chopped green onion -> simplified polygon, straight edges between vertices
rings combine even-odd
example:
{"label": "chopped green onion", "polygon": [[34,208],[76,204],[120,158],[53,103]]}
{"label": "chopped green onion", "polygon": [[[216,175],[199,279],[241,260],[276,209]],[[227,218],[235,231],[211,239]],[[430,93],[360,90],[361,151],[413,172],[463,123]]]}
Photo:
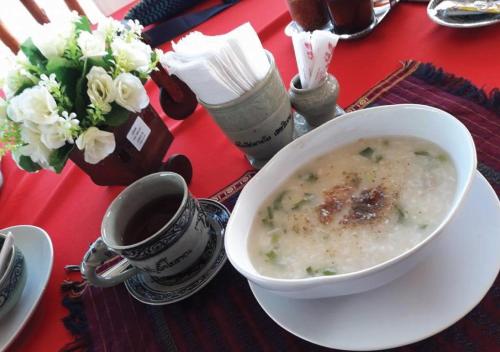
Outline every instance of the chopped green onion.
{"label": "chopped green onion", "polygon": [[277,255],[275,251],[273,250],[270,251],[266,253],[265,254],[268,260],[269,261],[273,262],[277,259]]}
{"label": "chopped green onion", "polygon": [[278,210],[283,208],[282,202],[284,197],[287,192],[286,190],[282,192],[276,197],[276,198],[273,202],[273,209]]}
{"label": "chopped green onion", "polygon": [[444,162],[448,161],[448,159],[447,155],[443,154],[439,154],[437,157],[438,160],[442,162]]}
{"label": "chopped green onion", "polygon": [[306,272],[310,275],[312,276],[314,275],[314,271],[312,267],[310,266],[306,268]]}
{"label": "chopped green onion", "polygon": [[420,226],[419,224],[419,229],[424,230],[422,229],[426,229],[428,226],[428,224],[421,224]]}
{"label": "chopped green onion", "polygon": [[273,218],[273,209],[271,207],[267,207],[267,214],[269,219],[272,220]]}
{"label": "chopped green onion", "polygon": [[360,151],[359,154],[360,155],[366,158],[371,159],[372,156],[375,150],[370,147],[366,147],[366,148]]}
{"label": "chopped green onion", "polygon": [[407,216],[406,213],[399,205],[395,204],[394,207],[396,210],[398,214],[398,221],[399,223],[403,223],[405,220]]}
{"label": "chopped green onion", "polygon": [[336,275],[336,272],[328,270],[324,270],[323,269],[322,274],[326,276]]}
{"label": "chopped green onion", "polygon": [[274,222],[268,218],[266,217],[267,218],[262,218],[262,223],[267,226],[273,228],[274,226]]}
{"label": "chopped green onion", "polygon": [[415,151],[414,154],[418,156],[430,156],[430,153],[428,151],[422,150],[417,150],[419,151]]}
{"label": "chopped green onion", "polygon": [[377,155],[374,160],[376,162],[374,163],[379,163],[383,158],[383,156],[381,155]]}
{"label": "chopped green onion", "polygon": [[310,172],[312,173],[306,174],[308,175],[304,178],[305,180],[306,181],[312,183],[316,182],[318,180],[318,176],[314,173]]}
{"label": "chopped green onion", "polygon": [[291,209],[293,210],[297,210],[301,208],[304,205],[310,202],[314,197],[314,195],[310,193],[305,193],[303,199],[293,205]]}
{"label": "chopped green onion", "polygon": [[274,246],[275,245],[279,242],[280,236],[277,234],[273,234],[271,238],[271,242]]}

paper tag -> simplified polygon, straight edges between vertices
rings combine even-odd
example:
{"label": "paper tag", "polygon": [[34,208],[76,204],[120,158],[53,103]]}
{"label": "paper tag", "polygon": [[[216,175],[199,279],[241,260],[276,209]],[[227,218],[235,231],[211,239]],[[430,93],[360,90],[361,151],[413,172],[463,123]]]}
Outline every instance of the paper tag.
{"label": "paper tag", "polygon": [[126,137],[138,151],[141,151],[147,139],[151,132],[151,130],[139,116],[138,116],[135,121],[128,133]]}

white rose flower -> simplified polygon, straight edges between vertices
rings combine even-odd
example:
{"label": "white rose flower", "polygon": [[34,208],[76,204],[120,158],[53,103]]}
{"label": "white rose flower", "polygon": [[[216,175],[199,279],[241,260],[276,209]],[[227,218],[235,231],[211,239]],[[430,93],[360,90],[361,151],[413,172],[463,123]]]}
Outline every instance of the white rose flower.
{"label": "white rose flower", "polygon": [[35,87],[27,88],[20,94],[11,99],[7,108],[7,114],[13,121],[18,122],[30,121],[39,124],[44,125],[51,124],[57,121],[59,119],[56,102],[46,87],[36,86]]}
{"label": "white rose flower", "polygon": [[115,90],[112,77],[101,67],[97,66],[93,66],[90,71],[86,76],[88,81],[87,86],[87,93],[92,103],[95,106],[101,109],[104,113],[108,113],[112,109],[110,103],[115,100]]}
{"label": "white rose flower", "polygon": [[29,122],[25,122],[21,127],[21,138],[26,144],[18,149],[18,154],[30,157],[32,161],[38,164],[43,168],[51,168],[49,164],[49,157],[52,150],[44,145],[41,140],[41,133],[37,125]]}
{"label": "white rose flower", "polygon": [[41,29],[35,32],[32,36],[33,43],[47,59],[56,58],[62,56],[75,29],[73,20],[60,22],[52,22],[44,24]]}
{"label": "white rose flower", "polygon": [[128,110],[134,112],[139,112],[149,104],[149,99],[145,89],[142,83],[139,78],[129,73],[122,73],[115,78],[114,83],[116,95],[116,102],[123,107]]}
{"label": "white rose flower", "polygon": [[141,72],[149,72],[150,68],[149,66],[151,61],[152,50],[150,46],[139,40],[135,39],[129,42],[126,41],[121,38],[116,38],[111,44],[113,55],[118,66],[126,72],[129,72],[135,70]]}
{"label": "white rose flower", "polygon": [[74,143],[73,132],[78,128],[79,124],[79,120],[76,119],[76,114],[74,113],[68,114],[68,112],[64,111],[57,122],[51,125],[40,126],[41,136],[41,140],[44,144],[46,146],[51,149],[57,149],[63,146],[68,142],[72,144]]}
{"label": "white rose flower", "polygon": [[102,160],[114,151],[116,146],[115,138],[112,133],[100,130],[95,127],[90,127],[76,139],[76,144],[79,150],[84,150],[84,159],[87,163],[96,164]]}
{"label": "white rose flower", "polygon": [[105,38],[103,34],[98,32],[90,33],[85,31],[81,31],[78,37],[77,43],[81,50],[82,50],[83,58],[100,57],[106,55],[105,44]]}

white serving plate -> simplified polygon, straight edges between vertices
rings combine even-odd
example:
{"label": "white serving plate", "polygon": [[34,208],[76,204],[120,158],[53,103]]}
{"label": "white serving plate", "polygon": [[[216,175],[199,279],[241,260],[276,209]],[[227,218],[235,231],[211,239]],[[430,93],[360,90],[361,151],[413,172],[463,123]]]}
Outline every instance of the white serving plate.
{"label": "white serving plate", "polygon": [[53,261],[53,248],[50,238],[46,232],[40,228],[28,225],[19,225],[0,230],[2,232],[11,231],[14,237],[14,241],[17,247],[23,252],[25,259],[27,275],[26,285],[19,300],[12,310],[0,321],[0,352],[8,347],[26,324],[33,313],[46,287],[52,269]]}
{"label": "white serving plate", "polygon": [[[472,137],[466,127],[457,119],[445,111],[425,105],[403,104],[375,107],[348,113],[330,121],[292,142],[279,151],[250,181],[242,191],[234,208],[226,229],[225,246],[228,258],[233,266],[248,279],[265,289],[287,297],[311,299],[344,295],[362,292],[379,287],[405,274],[430,254],[435,247],[439,235],[455,214],[468,190],[476,168],[476,152]],[[396,257],[375,266],[356,272],[331,276],[323,276],[300,279],[281,279],[264,276],[257,272],[250,261],[247,244],[253,222],[259,208],[278,187],[299,168],[319,156],[360,139],[382,136],[410,136],[432,141],[448,153],[457,170],[457,189],[447,214],[440,225],[426,238],[414,247]]]}
{"label": "white serving plate", "polygon": [[446,227],[433,254],[406,275],[380,288],[355,295],[314,300],[291,299],[276,295],[250,282],[250,286],[256,299],[267,314],[284,329],[301,338],[316,344],[335,349],[360,351],[388,349],[420,341],[445,329],[459,320],[474,308],[482,299],[494,282],[500,268],[500,203],[494,191],[482,175],[477,171],[471,190],[453,221]]}

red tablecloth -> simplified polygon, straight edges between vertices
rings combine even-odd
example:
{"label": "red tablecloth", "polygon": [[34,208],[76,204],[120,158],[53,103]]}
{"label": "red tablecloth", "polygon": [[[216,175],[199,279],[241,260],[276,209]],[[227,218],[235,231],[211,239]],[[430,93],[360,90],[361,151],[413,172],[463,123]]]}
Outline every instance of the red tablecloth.
{"label": "red tablecloth", "polygon": [[[31,175],[18,170],[10,158],[5,158],[2,163],[5,182],[0,192],[0,228],[20,224],[32,224],[48,230],[54,244],[55,258],[53,271],[46,291],[33,317],[11,347],[11,351],[55,351],[72,339],[60,320],[68,313],[61,305],[60,283],[67,277],[63,268],[66,264],[78,264],[87,247],[99,234],[100,222],[107,206],[122,188],[118,187],[100,187],[93,184],[88,177],[73,165],[68,165],[60,176],[46,171]],[[445,67],[447,71],[470,79],[474,84],[487,90],[500,86],[500,25],[478,29],[462,30],[440,27],[427,18],[425,4],[405,3],[399,5],[372,34],[361,40],[340,43],[335,52],[330,71],[338,78],[341,87],[340,105],[345,106],[399,66],[401,60],[414,59]],[[240,176],[250,168],[242,154],[232,146],[202,108],[198,107],[193,116],[182,122],[165,119],[176,137],[169,153],[183,153],[189,156],[194,166],[194,176],[190,189],[197,196],[209,196]],[[243,22],[250,21],[259,34],[264,46],[273,53],[284,81],[288,82],[297,70],[293,56],[291,41],[283,33],[283,28],[290,20],[284,0],[245,0],[196,28],[207,34],[225,33]],[[157,106],[157,91],[152,85],[148,85],[150,96]],[[119,11],[117,18],[125,12]]]}

